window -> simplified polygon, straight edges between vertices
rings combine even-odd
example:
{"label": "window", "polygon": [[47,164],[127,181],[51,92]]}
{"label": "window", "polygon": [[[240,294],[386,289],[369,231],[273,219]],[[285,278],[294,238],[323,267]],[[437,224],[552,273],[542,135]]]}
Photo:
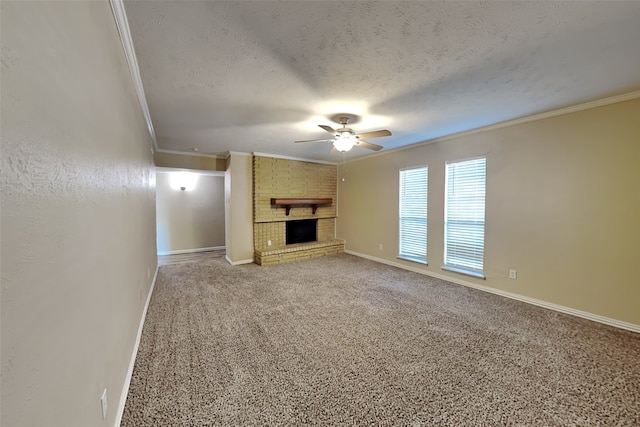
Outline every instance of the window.
{"label": "window", "polygon": [[428,168],[425,167],[400,170],[399,233],[399,258],[427,264],[427,201],[428,179]]}
{"label": "window", "polygon": [[470,160],[450,163],[446,163],[445,202],[445,238],[444,269],[450,270],[483,278],[485,203],[486,171],[486,157]]}

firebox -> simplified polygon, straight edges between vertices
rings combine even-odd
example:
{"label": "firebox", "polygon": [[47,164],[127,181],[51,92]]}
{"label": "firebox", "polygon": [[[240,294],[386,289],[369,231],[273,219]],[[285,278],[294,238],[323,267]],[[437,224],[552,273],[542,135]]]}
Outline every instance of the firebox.
{"label": "firebox", "polygon": [[297,243],[312,242],[317,240],[317,219],[306,219],[304,220],[294,220],[286,222],[286,245]]}

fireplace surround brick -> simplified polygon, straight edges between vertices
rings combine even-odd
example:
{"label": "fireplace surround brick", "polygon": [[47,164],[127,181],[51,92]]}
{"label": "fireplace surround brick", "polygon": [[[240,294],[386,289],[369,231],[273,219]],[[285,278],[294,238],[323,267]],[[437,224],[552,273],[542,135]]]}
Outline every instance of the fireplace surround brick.
{"label": "fireplace surround brick", "polygon": [[[344,242],[335,238],[335,219],[337,215],[337,165],[331,165],[262,156],[253,156],[253,165],[254,246],[255,254],[255,262],[261,265],[284,262],[296,259],[308,258],[344,251]],[[317,218],[317,242],[306,243],[301,246],[285,244],[285,222],[289,220],[306,219]],[[271,198],[332,198],[331,205],[319,205],[314,215],[311,206],[298,206],[291,208],[288,217],[284,208],[271,205]],[[268,263],[264,258],[271,256]],[[267,245],[271,240],[271,246]]]}

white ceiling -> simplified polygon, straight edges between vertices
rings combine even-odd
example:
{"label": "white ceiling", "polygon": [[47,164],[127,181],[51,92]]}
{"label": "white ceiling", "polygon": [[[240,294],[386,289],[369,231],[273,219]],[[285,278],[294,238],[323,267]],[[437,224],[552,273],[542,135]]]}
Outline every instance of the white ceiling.
{"label": "white ceiling", "polygon": [[[197,149],[202,153],[222,154],[227,151],[256,152],[337,162],[344,158],[338,153],[330,153],[330,143],[293,144],[294,140],[332,137],[316,125],[339,126],[330,119],[341,112],[361,118],[351,126],[357,133],[383,129],[392,130],[393,136],[369,140],[390,149],[512,119],[640,89],[640,1],[615,2],[502,2],[228,1],[181,2],[135,1],[124,2],[159,149],[173,150]],[[348,153],[346,159],[374,153],[358,146]]]}

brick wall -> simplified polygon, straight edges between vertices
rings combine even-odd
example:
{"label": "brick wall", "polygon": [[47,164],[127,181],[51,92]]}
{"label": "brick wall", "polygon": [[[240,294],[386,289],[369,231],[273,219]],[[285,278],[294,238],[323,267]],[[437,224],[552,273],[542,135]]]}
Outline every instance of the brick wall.
{"label": "brick wall", "polygon": [[319,219],[317,226],[317,241],[323,241],[330,240],[335,238],[335,218],[328,218],[324,219]]}
{"label": "brick wall", "polygon": [[259,265],[264,266],[284,263],[340,253],[344,251],[344,241],[336,239],[324,242],[317,242],[310,244],[296,244],[289,247],[271,250],[255,250],[255,262]]}
{"label": "brick wall", "polygon": [[[254,248],[259,249],[267,248],[267,241],[271,240],[271,248],[285,247],[285,221],[301,219],[318,218],[318,241],[327,241],[335,238],[335,220],[337,209],[337,166],[307,162],[258,156],[254,156],[253,161],[254,217]],[[285,208],[272,206],[270,200],[277,197],[284,198],[298,197],[303,198],[332,198],[332,205],[319,205],[314,216],[311,206],[292,207],[289,216],[286,216]]]}
{"label": "brick wall", "polygon": [[268,240],[272,241],[272,247],[282,247],[286,245],[286,236],[285,221],[280,221],[278,222],[254,223],[254,248],[259,249],[268,247]]}
{"label": "brick wall", "polygon": [[[294,219],[321,218],[335,218],[337,210],[337,167],[333,165],[320,164],[300,161],[254,156],[254,223],[277,221],[284,221]],[[332,198],[333,202],[331,205],[319,205],[314,216],[310,206],[293,207],[287,217],[283,207],[272,207],[269,199],[278,197],[285,198],[297,197],[302,198]]]}

